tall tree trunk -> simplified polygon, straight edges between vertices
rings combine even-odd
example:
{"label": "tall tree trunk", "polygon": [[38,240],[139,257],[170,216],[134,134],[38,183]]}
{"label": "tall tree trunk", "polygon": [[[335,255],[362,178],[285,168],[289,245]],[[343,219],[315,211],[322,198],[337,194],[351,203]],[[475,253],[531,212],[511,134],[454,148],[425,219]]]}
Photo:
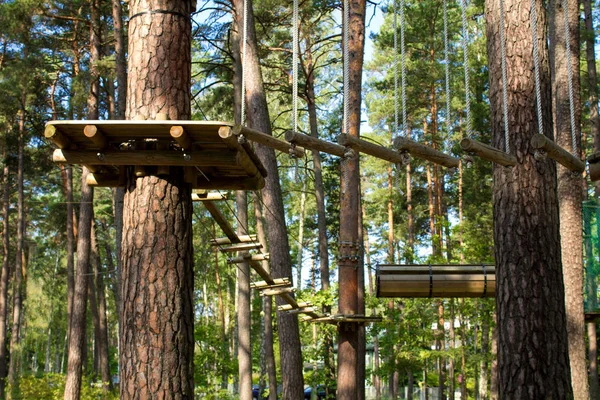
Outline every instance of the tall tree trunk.
{"label": "tall tree trunk", "polygon": [[463,194],[463,165],[462,158],[459,162],[459,189],[458,187],[459,194],[459,231],[460,255],[460,259],[461,263],[465,263],[464,250],[464,239],[463,216],[464,209]]}
{"label": "tall tree trunk", "polygon": [[[330,286],[329,260],[328,255],[327,230],[327,224],[325,210],[325,196],[320,152],[316,151],[312,151],[312,155],[314,175],[314,183],[316,200],[317,216],[319,266],[321,279],[321,290],[325,292],[329,290]],[[316,102],[314,83],[314,75],[315,69],[309,40],[311,35],[305,35],[307,41],[306,50],[306,63],[307,67],[306,82],[306,96],[310,130],[311,136],[319,138]],[[331,397],[334,393],[335,367],[333,359],[333,338],[327,329],[323,339],[324,353],[323,358],[324,362],[326,395]],[[328,314],[332,311],[330,305],[324,305],[323,310],[323,314]]]}
{"label": "tall tree trunk", "polygon": [[[445,329],[444,308],[444,304],[443,300],[439,300],[437,305],[438,311],[438,326],[436,343],[439,351],[445,351]],[[439,376],[438,395],[439,400],[445,400],[445,377],[446,373],[445,362],[445,357],[438,357],[438,372]]]}
{"label": "tall tree trunk", "polygon": [[125,119],[125,117],[127,102],[126,98],[127,94],[127,67],[125,55],[126,55],[126,43],[124,34],[122,10],[120,0],[111,0],[112,6],[112,17],[114,28],[115,49],[117,89],[117,119]]}
{"label": "tall tree trunk", "polygon": [[[533,45],[529,8],[523,0],[507,0],[505,4],[505,23],[511,35],[511,43],[506,49],[509,100],[508,109],[513,154],[517,156],[518,164],[508,171],[500,166],[494,166],[494,220],[498,323],[499,331],[498,352],[499,374],[499,397],[525,399],[554,397],[567,398],[573,396],[570,379],[563,278],[561,268],[558,206],[555,165],[552,160],[535,161],[530,144],[531,135],[537,133],[536,108],[532,51]],[[486,0],[487,51],[490,68],[490,97],[494,147],[502,148],[504,137],[503,124],[498,1]],[[552,135],[550,83],[549,79],[545,11],[540,0],[535,3],[537,18],[537,35],[539,48],[543,119],[545,135]]]}
{"label": "tall tree trunk", "polygon": [[[264,328],[264,344],[265,358],[267,373],[267,380],[270,388],[277,388],[277,382],[275,358],[273,344],[273,332],[272,309],[273,301],[271,296],[263,296]],[[257,192],[253,192],[254,205],[256,224],[256,229],[259,242],[263,245],[263,250],[268,251],[264,222],[263,209],[260,200],[260,196]],[[269,400],[277,400],[277,395],[276,390],[269,390]],[[263,261],[262,266],[266,271],[270,272],[270,265],[268,261]]]}
{"label": "tall tree trunk", "polygon": [[[251,323],[250,268],[248,262],[244,262],[237,265],[238,295],[237,317],[238,327],[238,360],[239,382],[240,400],[251,400],[252,396],[252,357],[250,337]],[[248,208],[246,191],[236,191],[237,218],[238,222],[237,231],[237,235],[248,235],[247,227],[248,221]]]}
{"label": "tall tree trunk", "polygon": [[[276,157],[273,149],[258,145],[255,152],[263,162],[268,174],[262,194],[262,201],[267,209],[265,216],[270,247],[270,258],[273,278],[292,277],[289,241],[285,225],[285,216]],[[247,125],[266,134],[272,134],[269,114],[263,84],[259,61],[256,33],[251,1],[247,2],[248,8],[247,32],[245,70],[246,90],[245,97],[248,113]],[[298,321],[297,316],[277,310],[280,345],[281,372],[283,383],[283,398],[297,399],[303,397],[302,353],[301,355]],[[235,21],[238,27],[238,31],[242,33],[244,0],[233,0],[235,11]],[[276,300],[278,305],[283,305],[284,301],[278,297]]]}
{"label": "tall tree trunk", "polygon": [[9,259],[10,243],[10,226],[9,222],[10,204],[10,171],[7,159],[7,145],[5,141],[3,151],[3,161],[4,165],[3,172],[3,203],[2,207],[3,223],[3,260],[2,269],[0,277],[0,399],[5,399],[6,379],[8,370],[7,359],[7,345],[8,315],[9,303],[8,292],[10,269]]}
{"label": "tall tree trunk", "polygon": [[449,360],[448,373],[448,396],[449,400],[455,400],[455,353],[454,351],[456,347],[456,335],[454,323],[455,319],[455,301],[452,297],[449,301],[450,315],[449,333],[450,345],[450,349],[452,353]]}
{"label": "tall tree trunk", "polygon": [[86,329],[87,290],[90,253],[91,223],[93,215],[93,204],[94,194],[93,189],[87,185],[86,181],[89,171],[83,166],[80,211],[77,244],[77,270],[75,281],[71,326],[71,333],[68,339],[69,347],[67,366],[67,373],[64,396],[64,400],[79,400],[81,391],[83,360],[83,354],[85,345]]}
{"label": "tall tree trunk", "polygon": [[[558,194],[561,248],[565,292],[566,314],[571,381],[575,399],[589,399],[589,387],[587,375],[583,289],[583,247],[582,224],[582,205],[584,194],[584,181],[582,175],[573,173],[561,165],[557,164],[558,182]],[[575,154],[579,159],[581,114],[579,67],[579,0],[568,0],[566,11],[562,6],[562,0],[550,0],[549,7],[550,61],[552,81],[552,101],[554,121],[554,134],[556,143]],[[572,85],[575,131],[571,133],[570,118],[569,84]],[[566,49],[565,14],[568,18],[570,41],[570,66],[568,63]],[[573,150],[572,135],[574,135],[577,146]],[[572,70],[572,78],[569,83],[568,68]]]}
{"label": "tall tree trunk", "polygon": [[[127,398],[169,397],[193,398],[193,353],[194,345],[193,322],[193,287],[192,208],[189,184],[185,184],[181,168],[170,167],[170,175],[164,177],[146,176],[137,178],[129,171],[124,201],[121,287],[122,309],[120,343],[120,384],[121,396]],[[166,113],[171,120],[185,120],[190,118],[191,38],[191,14],[195,9],[195,1],[154,0],[150,2],[135,0],[129,2],[130,16],[136,16],[129,21],[129,69],[127,99],[127,119],[139,118],[154,119],[157,113]],[[164,89],[158,94],[155,89],[157,85]],[[160,9],[160,13],[144,13]],[[139,232],[146,232],[143,238]]]}
{"label": "tall tree trunk", "polygon": [[497,360],[498,338],[497,316],[495,308],[492,317],[494,322],[494,327],[492,331],[491,356],[492,356],[490,384],[490,400],[498,400],[498,364]]}
{"label": "tall tree trunk", "polygon": [[434,191],[432,175],[431,168],[431,164],[427,163],[426,167],[427,185],[428,200],[429,220],[429,226],[431,238],[432,251],[432,255],[438,254],[437,253],[436,226],[435,219],[434,196]]}
{"label": "tall tree trunk", "polygon": [[297,262],[297,286],[299,292],[302,288],[302,271],[303,253],[304,231],[304,223],[306,208],[306,176],[303,178],[301,175],[299,178],[302,182],[300,201],[299,225],[298,232],[298,239]]}
{"label": "tall tree trunk", "polygon": [[24,172],[25,120],[25,103],[26,95],[23,90],[21,98],[21,109],[19,113],[18,144],[18,160],[17,181],[18,191],[17,214],[17,236],[15,254],[15,275],[13,287],[13,320],[11,332],[10,349],[10,360],[8,374],[8,381],[11,389],[9,394],[11,398],[19,398],[19,361],[21,357],[21,342],[22,304],[24,287],[23,280],[23,254],[25,231],[24,188]]}
{"label": "tall tree trunk", "polygon": [[[358,325],[357,372],[356,378],[357,392],[357,400],[365,400],[366,362],[366,337],[365,326],[364,325]],[[365,297],[364,266],[364,252],[361,252],[361,256],[359,260],[357,275],[358,275],[357,283],[358,287],[357,296],[358,305],[357,310],[357,315],[365,315]],[[360,205],[362,202],[362,195],[359,181],[359,192],[358,231],[358,243],[360,243],[360,247],[363,248],[364,238],[364,232],[362,215],[362,208]]]}
{"label": "tall tree trunk", "polygon": [[482,311],[481,344],[481,351],[480,353],[482,357],[479,364],[479,388],[477,388],[479,392],[479,400],[486,400],[488,397],[488,365],[489,341],[490,319],[489,310],[486,303],[482,301],[481,303]]}
{"label": "tall tree trunk", "polygon": [[461,305],[459,309],[459,323],[460,327],[461,349],[461,373],[460,378],[461,394],[461,399],[467,399],[467,388],[466,365],[466,341],[465,322],[463,316],[464,308],[464,297],[461,301]]}
{"label": "tall tree trunk", "polygon": [[[95,289],[96,295],[95,297],[97,306],[98,316],[98,327],[96,336],[96,340],[98,352],[98,364],[100,376],[106,393],[111,387],[111,381],[109,361],[108,331],[104,276],[106,271],[101,261],[100,257],[96,226],[92,225],[91,248],[93,267],[93,276],[95,276],[95,284],[90,286]],[[107,253],[107,259],[112,257],[109,251]],[[93,282],[92,275],[90,275],[90,282]]]}
{"label": "tall tree trunk", "polygon": [[74,219],[73,178],[73,167],[69,165],[66,165],[63,170],[65,173],[65,178],[63,181],[66,200],[66,227],[67,277],[67,324],[68,322],[67,332],[70,337],[70,325],[72,313],[72,307],[74,294],[75,276],[74,253],[75,255]]}

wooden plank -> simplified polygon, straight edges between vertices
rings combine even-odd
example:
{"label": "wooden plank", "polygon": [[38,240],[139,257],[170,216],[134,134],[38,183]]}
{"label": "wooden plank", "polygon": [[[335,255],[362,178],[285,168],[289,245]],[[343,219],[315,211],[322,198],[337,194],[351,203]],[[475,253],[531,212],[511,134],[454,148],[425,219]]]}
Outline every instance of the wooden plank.
{"label": "wooden plank", "polygon": [[232,243],[239,243],[238,237],[235,231],[214,203],[206,201],[208,202],[204,202],[204,206],[209,212],[215,221],[219,226],[225,235],[230,239]]}
{"label": "wooden plank", "polygon": [[[238,235],[239,244],[240,243],[244,243],[253,242],[257,241],[257,235]],[[218,238],[216,239],[211,239],[210,241],[212,246],[217,245],[225,245],[232,244],[231,240],[228,238]]]}
{"label": "wooden plank", "polygon": [[214,151],[207,151],[195,152],[186,154],[180,151],[168,150],[105,150],[103,151],[56,149],[53,154],[53,162],[60,164],[108,165],[123,166],[123,165],[142,166],[189,166],[212,167],[237,165],[236,153],[232,152]]}
{"label": "wooden plank", "polygon": [[391,149],[357,138],[349,136],[345,134],[340,134],[337,139],[338,143],[343,146],[348,146],[355,150],[393,163],[402,163],[402,155]]}
{"label": "wooden plank", "polygon": [[304,308],[293,309],[288,311],[289,314],[307,314],[312,313],[315,311],[313,307],[302,307]]}
{"label": "wooden plank", "polygon": [[124,187],[126,182],[124,175],[112,174],[89,173],[86,179],[87,185],[94,187]]}
{"label": "wooden plank", "polygon": [[245,253],[244,255],[232,258],[231,257],[231,262],[236,263],[248,262],[253,261],[261,261],[268,260],[269,258],[269,254],[255,254]]}
{"label": "wooden plank", "polygon": [[236,125],[232,132],[237,136],[243,135],[249,140],[259,143],[265,146],[270,147],[284,153],[289,154],[293,153],[294,156],[300,158],[304,157],[304,149],[296,146],[295,148],[290,143],[259,131],[238,125]]}
{"label": "wooden plank", "polygon": [[275,288],[265,289],[260,291],[260,296],[267,296],[280,295],[284,293],[293,293],[297,290],[296,289],[292,287],[283,287],[279,288]]}
{"label": "wooden plank", "polygon": [[568,169],[575,172],[581,173],[585,171],[585,166],[584,162],[545,136],[540,134],[535,134],[531,139],[531,144],[534,149],[543,150],[547,153],[547,156],[559,163]]}
{"label": "wooden plank", "polygon": [[270,283],[266,281],[260,281],[251,283],[251,287],[258,290],[275,288],[282,287],[287,287],[291,286],[291,281],[287,278],[274,278],[276,279],[271,279],[272,283]]}
{"label": "wooden plank", "polygon": [[278,306],[278,310],[281,311],[288,311],[295,308],[301,308],[312,307],[312,304],[308,302],[299,302],[294,305],[291,304],[283,305]]}
{"label": "wooden plank", "polygon": [[227,198],[228,197],[224,194],[215,192],[206,192],[202,194],[198,193],[192,193],[192,201],[213,201],[226,200]]}
{"label": "wooden plank", "polygon": [[518,163],[516,157],[486,144],[481,143],[469,138],[464,138],[460,143],[462,149],[467,152],[473,153],[483,159],[505,166],[514,166]]}
{"label": "wooden plank", "polygon": [[270,273],[263,268],[262,263],[263,262],[249,260],[250,265],[261,278],[270,285],[272,286],[276,284],[276,280],[271,277]]}
{"label": "wooden plank", "polygon": [[460,159],[448,155],[432,148],[406,138],[398,137],[394,141],[394,147],[399,151],[406,151],[418,158],[424,159],[449,168],[458,168]]}
{"label": "wooden plank", "polygon": [[[226,253],[233,252],[243,251],[254,250],[262,248],[262,244],[258,243],[240,243],[236,244],[233,244],[226,247],[220,247],[219,250]],[[232,261],[235,262],[245,262],[250,260],[244,259],[243,259],[239,261]]]}
{"label": "wooden plank", "polygon": [[317,151],[323,152],[341,157],[346,153],[346,147],[320,139],[311,136],[296,132],[290,130],[285,132],[284,136],[286,141],[312,150]]}

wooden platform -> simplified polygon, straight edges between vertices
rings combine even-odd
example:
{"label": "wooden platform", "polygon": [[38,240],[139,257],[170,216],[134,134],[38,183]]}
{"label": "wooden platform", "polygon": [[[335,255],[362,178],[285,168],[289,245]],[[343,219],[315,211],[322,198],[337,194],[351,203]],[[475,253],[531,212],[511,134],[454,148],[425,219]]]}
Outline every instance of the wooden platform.
{"label": "wooden platform", "polygon": [[86,121],[51,121],[46,124],[45,137],[58,147],[53,156],[55,162],[65,164],[79,164],[88,166],[92,173],[88,183],[97,186],[120,186],[125,184],[125,171],[128,166],[135,166],[136,175],[169,175],[169,167],[183,167],[185,178],[193,188],[255,190],[263,187],[266,170],[252,149],[239,143],[237,136],[233,134],[233,124],[216,121],[127,120],[90,120]]}

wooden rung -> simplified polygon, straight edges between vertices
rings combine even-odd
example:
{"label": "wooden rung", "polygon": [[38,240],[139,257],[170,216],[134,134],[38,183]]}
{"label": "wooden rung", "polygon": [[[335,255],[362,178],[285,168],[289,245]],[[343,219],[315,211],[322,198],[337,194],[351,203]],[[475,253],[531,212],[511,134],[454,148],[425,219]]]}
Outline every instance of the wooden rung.
{"label": "wooden rung", "polygon": [[181,147],[185,150],[191,150],[193,142],[189,134],[185,130],[182,126],[172,126],[170,129],[170,134]]}
{"label": "wooden rung", "polygon": [[569,170],[580,173],[585,172],[585,166],[584,162],[545,136],[540,134],[535,134],[531,139],[531,144],[534,149],[543,150],[547,153],[547,156],[559,163]]}
{"label": "wooden rung", "polygon": [[278,310],[281,311],[288,311],[292,309],[299,308],[313,307],[312,306],[312,304],[307,302],[298,302],[296,307],[290,304],[289,304],[278,306]]}
{"label": "wooden rung", "polygon": [[[238,235],[239,243],[257,242],[257,235]],[[234,243],[228,238],[218,238],[216,239],[211,239],[211,245],[226,245]]]}
{"label": "wooden rung", "polygon": [[517,162],[516,157],[486,144],[481,143],[469,138],[464,138],[460,143],[461,147],[464,151],[473,153],[483,159],[505,166],[515,166]]}
{"label": "wooden rung", "polygon": [[227,195],[216,192],[206,192],[202,194],[196,193],[192,193],[192,201],[214,201],[227,200]]}
{"label": "wooden rung", "polygon": [[313,307],[302,307],[304,308],[293,309],[288,311],[289,314],[297,314],[312,313],[315,311]]}
{"label": "wooden rung", "polygon": [[405,151],[416,157],[433,162],[440,165],[450,168],[458,168],[460,159],[448,155],[432,148],[406,138],[398,137],[394,140],[394,147],[399,151]]}
{"label": "wooden rung", "polygon": [[338,314],[334,315],[330,315],[322,316],[317,318],[313,318],[309,321],[313,322],[330,323],[337,324],[343,322],[347,322],[363,324],[370,323],[381,322],[383,317],[371,316],[360,315]]}
{"label": "wooden rung", "polygon": [[66,149],[70,147],[71,143],[69,139],[64,135],[53,125],[46,125],[44,133],[45,138],[51,141],[60,149]]}
{"label": "wooden rung", "polygon": [[94,187],[121,187],[125,186],[125,174],[105,174],[89,173],[86,179],[87,185]]}
{"label": "wooden rung", "polygon": [[261,290],[266,289],[270,289],[282,287],[286,287],[291,286],[291,281],[287,278],[275,278],[277,279],[273,279],[273,283],[271,284],[265,281],[260,281],[251,283],[251,288]]}
{"label": "wooden rung", "polygon": [[256,261],[262,261],[270,259],[268,254],[255,254],[251,255],[250,253],[247,253],[243,255],[238,257],[231,258],[230,262],[237,263]]}
{"label": "wooden rung", "polygon": [[323,152],[341,157],[345,154],[346,150],[345,147],[338,144],[333,143],[307,135],[300,133],[292,131],[286,131],[284,135],[286,141],[312,150],[317,151]]}
{"label": "wooden rung", "polygon": [[95,125],[86,125],[84,128],[84,136],[88,138],[100,149],[105,149],[108,145],[108,141],[106,137],[100,131]]}
{"label": "wooden rung", "polygon": [[60,164],[113,165],[120,166],[124,165],[145,166],[188,166],[211,167],[223,167],[232,165],[236,165],[236,154],[231,152],[217,151],[205,151],[186,154],[184,152],[169,150],[141,150],[137,151],[131,150],[109,150],[97,151],[87,150],[83,151],[62,149],[55,149],[53,156],[53,161]]}
{"label": "wooden rung", "polygon": [[265,146],[270,147],[284,153],[288,154],[292,151],[294,156],[300,158],[304,157],[304,149],[300,147],[293,147],[290,143],[259,131],[239,125],[237,125],[233,128],[232,132],[237,136],[243,135],[249,140],[259,143]]}
{"label": "wooden rung", "polygon": [[391,149],[371,143],[362,139],[343,134],[339,134],[337,139],[338,143],[343,146],[347,146],[357,151],[382,159],[394,163],[402,163],[402,155]]}
{"label": "wooden rung", "polygon": [[219,249],[223,252],[234,252],[243,251],[254,250],[262,248],[262,244],[258,243],[241,243],[237,244],[234,244],[226,247],[222,247]]}
{"label": "wooden rung", "polygon": [[268,296],[279,295],[283,293],[294,293],[296,290],[296,288],[290,287],[280,287],[282,288],[266,289],[260,291],[260,296]]}

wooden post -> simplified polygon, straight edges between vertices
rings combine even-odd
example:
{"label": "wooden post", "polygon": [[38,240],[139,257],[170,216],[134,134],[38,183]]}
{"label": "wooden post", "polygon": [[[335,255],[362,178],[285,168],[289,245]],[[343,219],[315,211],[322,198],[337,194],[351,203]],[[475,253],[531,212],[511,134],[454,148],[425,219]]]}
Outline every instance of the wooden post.
{"label": "wooden post", "polygon": [[589,156],[588,159],[590,178],[592,181],[596,181],[600,180],[600,152],[596,152]]}
{"label": "wooden post", "polygon": [[473,153],[483,159],[505,166],[512,166],[516,165],[517,161],[516,157],[493,147],[465,137],[460,143],[461,147],[464,151]]}
{"label": "wooden post", "polygon": [[105,149],[108,145],[108,141],[106,137],[99,130],[96,125],[86,125],[84,128],[84,136],[88,138],[100,149]]}
{"label": "wooden post", "polygon": [[401,137],[397,137],[394,141],[394,147],[399,151],[405,151],[416,157],[450,168],[458,168],[459,164],[459,159],[451,156],[419,143],[409,139]]}
{"label": "wooden post", "polygon": [[192,140],[185,130],[182,126],[172,126],[170,129],[170,134],[184,150],[191,150],[192,146]]}
{"label": "wooden post", "polygon": [[531,144],[534,149],[546,151],[548,157],[554,160],[573,172],[581,173],[585,171],[585,163],[545,136],[540,134],[535,134],[531,139]]}
{"label": "wooden post", "polygon": [[45,138],[51,141],[60,149],[66,149],[70,147],[71,143],[69,139],[65,136],[53,125],[47,125],[45,129],[44,134]]}
{"label": "wooden post", "polygon": [[323,152],[341,157],[344,155],[346,150],[343,145],[333,143],[307,135],[299,133],[292,131],[286,131],[284,136],[286,141],[310,149],[314,151],[318,151]]}

